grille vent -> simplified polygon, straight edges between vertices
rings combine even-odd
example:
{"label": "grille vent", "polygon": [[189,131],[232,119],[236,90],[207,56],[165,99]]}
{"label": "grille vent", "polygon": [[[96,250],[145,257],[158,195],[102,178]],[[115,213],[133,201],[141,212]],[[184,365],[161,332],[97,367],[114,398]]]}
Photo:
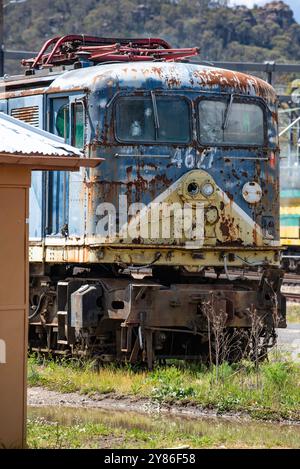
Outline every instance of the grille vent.
{"label": "grille vent", "polygon": [[27,107],[17,108],[11,110],[11,116],[22,121],[27,123],[35,127],[39,127],[39,107],[37,106],[31,106]]}

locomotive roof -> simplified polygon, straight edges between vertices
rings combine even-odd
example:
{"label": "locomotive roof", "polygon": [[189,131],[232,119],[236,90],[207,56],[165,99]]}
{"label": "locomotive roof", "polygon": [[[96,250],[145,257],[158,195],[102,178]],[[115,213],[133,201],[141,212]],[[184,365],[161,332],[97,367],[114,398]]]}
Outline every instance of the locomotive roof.
{"label": "locomotive roof", "polygon": [[235,93],[261,97],[271,104],[276,101],[277,95],[273,87],[263,80],[253,76],[238,72],[193,63],[171,62],[148,62],[110,63],[68,71],[61,74],[52,82],[47,91],[56,92],[71,91],[75,89],[87,89],[94,91],[110,87],[120,90],[137,89],[192,90],[198,90]]}

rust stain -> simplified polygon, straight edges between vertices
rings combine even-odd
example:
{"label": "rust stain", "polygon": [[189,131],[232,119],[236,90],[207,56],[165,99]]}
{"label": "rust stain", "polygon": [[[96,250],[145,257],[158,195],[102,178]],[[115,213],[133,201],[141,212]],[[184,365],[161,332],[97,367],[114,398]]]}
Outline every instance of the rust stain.
{"label": "rust stain", "polygon": [[202,70],[194,70],[193,75],[200,86],[219,86],[222,88],[231,88],[238,89],[245,94],[249,94],[249,92],[254,91],[255,95],[259,96],[273,103],[277,102],[277,96],[273,87],[266,82],[253,76],[238,72],[231,71],[223,69],[206,69]]}
{"label": "rust stain", "polygon": [[237,179],[238,180],[240,180],[240,178],[238,174],[234,168],[233,167],[232,172],[233,177]]}
{"label": "rust stain", "polygon": [[132,166],[128,166],[126,169],[127,178],[130,179],[132,175],[133,168]]}
{"label": "rust stain", "polygon": [[226,191],[225,192],[225,193],[229,199],[230,201],[231,202],[232,202],[234,198],[232,194],[230,192]]}
{"label": "rust stain", "polygon": [[277,124],[278,124],[278,113],[276,112],[272,112],[272,118],[274,123]]}
{"label": "rust stain", "polygon": [[44,86],[43,88],[25,89],[18,90],[14,91],[11,91],[0,93],[0,99],[7,99],[17,97],[24,97],[28,96],[41,95],[45,93],[46,88]]}
{"label": "rust stain", "polygon": [[[58,87],[52,87],[48,89],[47,90],[47,94],[51,94],[64,92],[66,91],[65,89],[60,87],[61,86],[56,86]],[[70,86],[70,89],[75,92],[76,91],[80,91],[85,92],[89,90],[84,89],[86,88],[78,87],[73,86],[75,87]]]}
{"label": "rust stain", "polygon": [[178,87],[178,89],[181,85],[181,80],[179,78],[171,77],[172,78],[167,78],[166,81],[168,88],[174,88]]}
{"label": "rust stain", "polygon": [[156,74],[162,79],[163,75],[163,71],[162,71],[161,67],[154,66],[150,68],[152,69],[151,70],[147,70],[147,74],[152,71],[152,72]]}
{"label": "rust stain", "polygon": [[169,187],[172,182],[172,179],[167,178],[166,174],[158,174],[152,179],[151,179],[149,183],[151,184],[159,182],[161,182],[165,188]]}
{"label": "rust stain", "polygon": [[257,245],[257,230],[255,228],[252,230],[253,244],[256,245]]}
{"label": "rust stain", "polygon": [[237,236],[237,227],[235,224],[235,218],[229,216],[225,217],[223,213],[221,216],[222,217],[220,223],[220,230],[223,236],[228,239],[232,240],[236,240]]}
{"label": "rust stain", "polygon": [[224,237],[228,238],[229,236],[230,238],[230,230],[228,224],[229,223],[225,220],[221,221],[223,222],[220,222],[220,229]]}

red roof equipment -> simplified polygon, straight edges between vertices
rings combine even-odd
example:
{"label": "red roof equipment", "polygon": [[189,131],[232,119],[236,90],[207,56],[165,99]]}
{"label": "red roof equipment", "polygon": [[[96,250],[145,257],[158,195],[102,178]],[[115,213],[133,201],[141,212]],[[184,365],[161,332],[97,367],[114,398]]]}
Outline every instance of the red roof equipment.
{"label": "red roof equipment", "polygon": [[195,56],[199,54],[199,48],[183,48],[173,49],[165,40],[158,38],[141,38],[137,39],[111,38],[104,38],[82,35],[67,35],[62,37],[57,36],[45,42],[37,56],[31,59],[23,59],[22,64],[32,69],[38,69],[62,65],[70,65],[78,62],[80,57],[84,57],[95,64],[97,63],[115,61],[115,62],[126,61],[176,61],[190,57]]}

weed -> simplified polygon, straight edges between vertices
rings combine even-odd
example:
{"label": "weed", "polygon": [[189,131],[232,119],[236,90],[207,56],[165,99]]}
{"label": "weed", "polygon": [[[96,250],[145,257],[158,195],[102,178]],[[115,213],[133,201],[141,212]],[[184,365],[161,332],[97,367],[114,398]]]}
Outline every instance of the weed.
{"label": "weed", "polygon": [[151,397],[156,400],[161,401],[170,400],[183,399],[195,396],[195,391],[192,386],[186,386],[184,383],[184,372],[174,366],[170,366],[172,367],[166,368],[158,369],[150,375],[149,379],[154,385],[151,392]]}
{"label": "weed", "polygon": [[288,382],[290,378],[290,374],[292,371],[292,366],[290,363],[282,362],[275,362],[273,363],[268,363],[261,366],[261,370],[266,382],[271,384],[275,386],[281,390]]}

